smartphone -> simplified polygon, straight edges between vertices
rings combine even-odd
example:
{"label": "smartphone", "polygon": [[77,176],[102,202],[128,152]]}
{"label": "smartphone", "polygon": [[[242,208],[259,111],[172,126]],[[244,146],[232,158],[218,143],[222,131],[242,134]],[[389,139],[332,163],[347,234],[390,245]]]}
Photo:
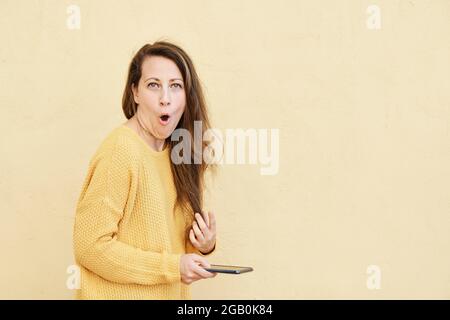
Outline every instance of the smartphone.
{"label": "smartphone", "polygon": [[223,273],[236,274],[240,274],[253,271],[252,267],[235,266],[227,265],[217,265],[211,264],[211,268],[203,268],[207,271],[212,272]]}

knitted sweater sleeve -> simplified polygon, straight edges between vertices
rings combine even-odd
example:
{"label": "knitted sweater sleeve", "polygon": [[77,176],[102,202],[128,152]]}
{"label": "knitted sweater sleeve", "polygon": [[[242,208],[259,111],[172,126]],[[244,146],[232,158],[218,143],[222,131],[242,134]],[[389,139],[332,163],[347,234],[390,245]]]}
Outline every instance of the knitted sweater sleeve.
{"label": "knitted sweater sleeve", "polygon": [[90,163],[87,176],[76,209],[73,237],[74,243],[74,253],[76,262],[105,279],[116,283],[151,285],[181,281],[180,269],[180,262],[181,254],[174,254],[166,252],[151,252],[132,246],[117,239],[118,226],[122,218],[126,206],[130,199],[134,199],[136,189],[132,188],[132,180],[137,178],[138,168],[136,161],[130,154],[127,149],[116,143],[96,154]]}

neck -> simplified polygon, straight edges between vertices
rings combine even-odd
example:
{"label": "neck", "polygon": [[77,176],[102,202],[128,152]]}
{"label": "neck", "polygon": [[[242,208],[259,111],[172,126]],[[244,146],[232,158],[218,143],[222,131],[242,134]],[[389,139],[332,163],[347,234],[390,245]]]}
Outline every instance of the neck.
{"label": "neck", "polygon": [[151,148],[159,152],[163,151],[165,144],[165,140],[158,139],[153,136],[149,130],[145,128],[145,126],[139,118],[137,114],[136,114],[134,118],[135,118],[137,125],[139,131],[144,140],[148,143]]}

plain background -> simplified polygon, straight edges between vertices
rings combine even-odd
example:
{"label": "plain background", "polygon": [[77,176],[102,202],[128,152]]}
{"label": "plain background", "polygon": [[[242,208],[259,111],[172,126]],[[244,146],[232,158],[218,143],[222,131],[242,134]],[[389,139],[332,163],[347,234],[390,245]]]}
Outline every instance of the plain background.
{"label": "plain background", "polygon": [[[73,263],[72,230],[76,204],[91,156],[109,131],[125,121],[120,105],[128,65],[134,53],[143,45],[163,38],[182,46],[192,58],[200,75],[215,128],[280,129],[279,174],[260,176],[260,165],[223,165],[208,190],[206,209],[214,209],[218,218],[219,250],[209,258],[210,263],[252,266],[256,271],[242,275],[222,275],[192,284],[193,299],[293,299],[314,298],[333,299],[450,298],[450,0],[334,1],[199,1],[114,1],[0,0],[0,57],[1,153],[0,192],[1,232],[0,299],[72,299],[74,292],[66,288],[67,268]],[[81,9],[81,29],[71,31],[67,26],[67,7],[73,3]],[[368,8],[372,3],[381,9],[381,29],[375,30],[367,28]],[[377,265],[381,273],[381,289],[371,291],[367,286],[369,265]]]}

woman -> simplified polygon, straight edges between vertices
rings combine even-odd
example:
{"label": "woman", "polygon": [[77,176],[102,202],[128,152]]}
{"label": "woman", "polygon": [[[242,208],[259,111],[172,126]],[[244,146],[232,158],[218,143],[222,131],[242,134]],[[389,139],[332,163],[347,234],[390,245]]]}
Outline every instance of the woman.
{"label": "woman", "polygon": [[[90,162],[87,175],[77,205],[74,228],[74,249],[75,259],[81,270],[81,289],[77,291],[77,299],[191,299],[189,284],[195,281],[217,276],[203,269],[211,264],[203,257],[215,251],[216,237],[216,221],[213,213],[202,212],[202,195],[204,176],[207,165],[205,161],[175,164],[171,159],[172,151],[178,141],[172,141],[171,136],[176,129],[186,129],[193,137],[195,121],[201,121],[203,132],[210,128],[206,107],[199,80],[190,57],[180,47],[161,40],[151,45],[147,44],[138,51],[131,62],[122,102],[122,107],[127,121],[113,130],[100,145]],[[193,156],[198,156],[198,149],[190,145]],[[201,151],[208,147],[202,142]]]}

